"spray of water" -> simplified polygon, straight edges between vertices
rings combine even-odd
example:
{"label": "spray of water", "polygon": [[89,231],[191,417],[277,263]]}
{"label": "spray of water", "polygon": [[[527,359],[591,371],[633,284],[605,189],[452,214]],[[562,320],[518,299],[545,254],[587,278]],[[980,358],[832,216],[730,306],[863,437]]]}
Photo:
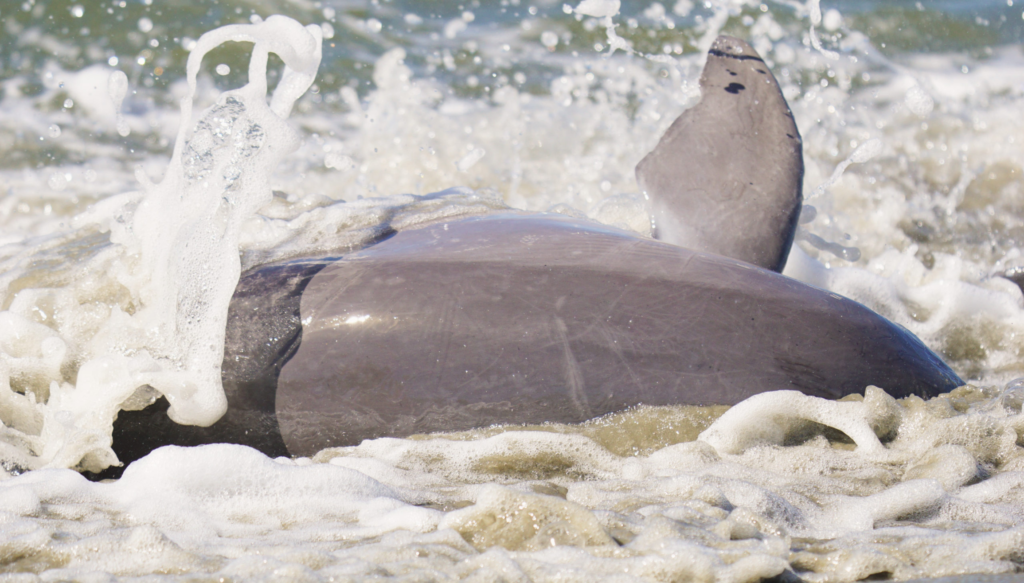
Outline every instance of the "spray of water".
{"label": "spray of water", "polygon": [[[68,467],[96,471],[118,462],[110,447],[112,422],[119,410],[143,408],[162,394],[170,403],[169,415],[180,424],[211,425],[227,410],[220,378],[227,307],[240,274],[239,240],[242,223],[273,198],[267,177],[280,160],[299,146],[299,135],[285,122],[295,101],[311,86],[321,58],[321,27],[304,27],[290,18],[275,16],[256,24],[226,26],[201,36],[187,62],[188,95],[181,101],[182,119],[191,121],[197,74],[204,55],[226,41],[253,42],[248,85],[225,93],[193,125],[182,123],[165,179],[156,186],[144,179],[145,191],[107,199],[74,220],[78,230],[108,232],[111,245],[85,264],[76,284],[47,292],[54,314],[54,328],[30,320],[20,308],[40,302],[39,290],[28,289],[14,299],[8,312],[1,313],[0,403],[4,412],[0,453],[17,468]],[[97,325],[91,327],[78,318],[59,318],[99,295],[121,298],[115,305],[97,305]],[[286,65],[280,82],[267,105],[267,59],[274,52]],[[124,73],[110,77],[110,97],[118,104],[128,91]],[[99,284],[91,274],[99,267],[113,278]],[[36,344],[35,356],[26,357],[25,343]]]}

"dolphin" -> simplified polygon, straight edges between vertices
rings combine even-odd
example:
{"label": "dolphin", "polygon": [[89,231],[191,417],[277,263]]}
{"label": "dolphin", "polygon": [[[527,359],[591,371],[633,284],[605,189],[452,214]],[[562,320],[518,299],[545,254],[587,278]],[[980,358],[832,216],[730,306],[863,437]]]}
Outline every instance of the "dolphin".
{"label": "dolphin", "polygon": [[209,428],[182,426],[168,420],[164,400],[142,411],[121,411],[114,428],[114,451],[127,463],[162,445],[231,442],[252,446],[271,456],[309,456],[326,447],[353,445],[366,439],[507,424],[579,422],[636,405],[731,405],[760,392],[797,389],[814,396],[838,398],[876,384],[894,396],[935,396],[964,382],[913,334],[858,303],[782,276],[799,214],[803,169],[800,136],[777,82],[757,53],[741,40],[720,36],[711,48],[701,80],[702,102],[682,114],[637,168],[637,181],[650,200],[658,240],[565,215],[509,211],[448,221],[394,233],[362,249],[340,256],[302,258],[255,267],[242,275],[230,305],[222,377],[228,403],[227,415]]}

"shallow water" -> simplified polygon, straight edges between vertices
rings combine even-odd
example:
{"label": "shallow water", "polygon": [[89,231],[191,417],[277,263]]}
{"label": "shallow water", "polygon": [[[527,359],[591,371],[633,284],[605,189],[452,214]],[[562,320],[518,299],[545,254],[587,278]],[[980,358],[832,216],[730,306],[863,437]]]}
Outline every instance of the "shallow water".
{"label": "shallow water", "polygon": [[[19,579],[247,579],[704,580],[708,581],[904,579],[1021,571],[1024,564],[1024,388],[1010,381],[1024,374],[1024,299],[1018,286],[995,274],[1024,265],[1024,121],[1024,7],[1018,2],[654,3],[589,2],[581,11],[614,13],[609,22],[560,3],[496,2],[65,2],[36,0],[0,6],[0,149],[0,309],[0,459],[0,571]],[[153,395],[124,380],[143,379],[170,392],[188,384],[190,350],[148,329],[173,326],[215,339],[150,307],[191,293],[183,266],[161,245],[148,246],[138,192],[188,196],[208,171],[259,212],[216,234],[239,249],[243,268],[283,257],[354,249],[390,228],[511,207],[582,215],[649,235],[650,224],[632,170],[678,113],[695,102],[703,52],[719,31],[748,38],[773,67],[805,138],[805,197],[817,216],[804,224],[786,274],[860,301],[916,333],[972,385],[926,403],[867,389],[864,398],[833,403],[786,393],[760,395],[732,408],[640,408],[577,426],[491,428],[455,435],[375,440],[297,460],[272,460],[239,445],[162,449],[131,465],[117,483],[91,483],[70,468],[95,470],[109,463],[109,425],[117,408],[143,405]],[[181,166],[170,163],[181,119],[178,101],[189,93],[184,60],[202,34],[222,25],[260,22],[275,13],[320,27],[323,60],[312,86],[280,124],[243,90],[244,113],[201,114],[224,91],[244,86],[252,44],[232,42],[208,52],[198,72],[191,127],[204,118],[214,142],[182,141]],[[276,150],[286,150],[292,126],[298,149],[278,163],[218,145],[215,121],[253,120]],[[217,405],[181,389],[181,416],[209,414]],[[282,79],[281,61],[270,55],[269,86]]]}

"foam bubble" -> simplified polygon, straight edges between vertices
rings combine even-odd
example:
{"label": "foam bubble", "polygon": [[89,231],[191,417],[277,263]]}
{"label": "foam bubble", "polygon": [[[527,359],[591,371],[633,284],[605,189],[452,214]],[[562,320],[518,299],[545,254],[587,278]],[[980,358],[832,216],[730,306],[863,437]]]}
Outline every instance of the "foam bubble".
{"label": "foam bubble", "polygon": [[521,493],[494,485],[488,485],[482,488],[473,506],[447,514],[438,526],[456,530],[476,548],[482,550],[498,545],[510,550],[537,550],[559,546],[581,546],[616,545],[603,529],[593,514],[581,506],[556,497]]}
{"label": "foam bubble", "polygon": [[909,109],[916,115],[921,118],[927,118],[934,108],[934,101],[932,97],[921,88],[919,84],[914,84],[907,92],[905,101]]}

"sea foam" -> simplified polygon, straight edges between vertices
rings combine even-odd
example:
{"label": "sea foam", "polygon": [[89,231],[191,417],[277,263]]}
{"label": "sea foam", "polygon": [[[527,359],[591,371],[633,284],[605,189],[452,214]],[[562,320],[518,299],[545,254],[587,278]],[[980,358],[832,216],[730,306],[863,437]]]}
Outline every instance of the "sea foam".
{"label": "sea foam", "polygon": [[[26,355],[3,360],[0,371],[5,399],[11,403],[5,425],[24,445],[20,447],[4,442],[10,460],[19,468],[72,467],[97,471],[118,461],[110,448],[111,423],[119,410],[143,408],[162,394],[170,403],[169,416],[179,423],[210,425],[227,410],[220,377],[227,309],[241,270],[238,250],[241,228],[249,217],[273,198],[267,176],[281,158],[296,149],[300,138],[285,122],[295,102],[313,82],[321,57],[321,28],[302,26],[287,17],[272,17],[258,24],[226,26],[201,36],[189,57],[187,79],[190,91],[181,101],[182,120],[190,120],[198,70],[204,54],[227,41],[254,42],[249,84],[223,94],[194,124],[182,123],[164,181],[153,185],[142,171],[137,172],[145,190],[107,198],[73,219],[78,230],[108,232],[111,245],[99,252],[88,269],[111,274],[114,281],[96,281],[97,272],[64,289],[24,290],[12,298],[3,333],[12,353]],[[105,286],[104,294],[121,298],[117,305],[100,308],[91,326],[72,312],[96,292],[95,285]],[[128,89],[124,72],[110,75],[109,90],[117,118],[118,134],[129,135],[119,109]],[[284,60],[284,71],[268,107],[266,65],[270,52]],[[33,308],[28,304],[49,305],[58,332],[18,315]],[[75,369],[74,384],[65,379],[64,368]],[[14,343],[38,345],[34,355],[30,347],[12,347]],[[11,388],[10,379],[20,382],[20,393]]]}

